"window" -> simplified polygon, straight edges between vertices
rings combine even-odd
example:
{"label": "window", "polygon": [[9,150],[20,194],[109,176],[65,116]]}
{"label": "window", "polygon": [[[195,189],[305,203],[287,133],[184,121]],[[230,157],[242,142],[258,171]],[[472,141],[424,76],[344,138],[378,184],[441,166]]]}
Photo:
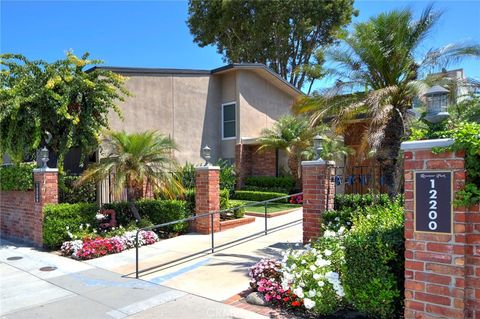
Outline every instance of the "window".
{"label": "window", "polygon": [[232,102],[234,103],[230,103],[222,104],[222,138],[225,139],[230,139],[235,138],[236,134],[236,103]]}

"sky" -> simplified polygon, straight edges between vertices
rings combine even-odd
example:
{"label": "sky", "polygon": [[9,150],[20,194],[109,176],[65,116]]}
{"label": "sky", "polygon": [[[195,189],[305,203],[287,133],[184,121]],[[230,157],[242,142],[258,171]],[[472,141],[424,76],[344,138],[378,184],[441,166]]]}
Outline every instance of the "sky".
{"label": "sky", "polygon": [[[172,68],[212,69],[225,64],[215,47],[200,48],[194,43],[186,22],[188,15],[188,3],[184,1],[35,1],[1,0],[0,51],[4,53],[20,53],[31,59],[40,59],[51,61],[62,58],[68,50],[73,50],[75,54],[80,55],[87,51],[91,53],[91,58],[97,58],[105,61],[105,65],[114,66]],[[480,42],[480,0],[462,1],[435,1],[435,8],[444,12],[440,22],[420,49],[421,53],[433,47],[438,47],[455,42]],[[425,1],[357,0],[354,5],[359,11],[359,16],[353,19],[353,23],[364,21],[381,12],[409,7],[418,15],[430,2]],[[469,60],[453,67],[464,67],[467,76],[480,80],[480,60]],[[315,87],[321,86],[327,82],[320,82]]]}

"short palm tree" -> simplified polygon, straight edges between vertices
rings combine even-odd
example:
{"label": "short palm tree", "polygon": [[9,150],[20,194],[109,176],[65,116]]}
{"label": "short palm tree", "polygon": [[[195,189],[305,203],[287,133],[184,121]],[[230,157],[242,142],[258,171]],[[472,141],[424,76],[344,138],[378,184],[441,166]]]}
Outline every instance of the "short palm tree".
{"label": "short palm tree", "polygon": [[299,166],[301,162],[303,153],[312,145],[314,136],[320,132],[324,127],[311,127],[306,117],[297,117],[290,115],[281,117],[271,128],[263,130],[259,139],[260,146],[259,151],[263,149],[278,149],[285,150],[288,155],[288,166],[293,177],[299,184],[301,175]]}
{"label": "short palm tree", "polygon": [[105,152],[105,157],[101,159],[99,163],[92,165],[83,173],[78,182],[81,183],[91,180],[98,182],[105,180],[112,173],[114,173],[113,186],[115,194],[121,194],[126,188],[127,194],[127,200],[131,205],[132,212],[137,220],[141,220],[135,205],[135,201],[142,197],[145,183],[152,186],[166,194],[173,196],[180,192],[182,188],[172,172],[175,171],[176,162],[172,155],[172,151],[178,149],[173,140],[158,133],[153,131],[149,131],[129,134],[123,131],[120,132],[106,132],[101,152]]}
{"label": "short palm tree", "polygon": [[432,6],[428,6],[418,20],[414,21],[413,14],[409,9],[397,10],[381,14],[363,23],[355,24],[353,34],[345,37],[343,47],[329,51],[329,57],[337,68],[336,74],[338,79],[334,87],[320,94],[316,94],[299,101],[294,107],[295,112],[310,114],[311,124],[315,125],[329,118],[333,118],[335,129],[340,132],[345,129],[348,122],[360,114],[364,115],[368,122],[368,129],[363,138],[362,152],[369,149],[369,153],[373,153],[382,169],[389,195],[393,196],[399,191],[400,177],[399,170],[402,163],[399,159],[400,145],[406,136],[406,116],[414,98],[423,94],[434,79],[430,77],[425,80],[419,80],[420,76],[445,67],[466,57],[480,57],[480,45],[470,45],[450,44],[442,48],[429,50],[422,60],[416,61],[418,48],[441,16],[432,10]]}

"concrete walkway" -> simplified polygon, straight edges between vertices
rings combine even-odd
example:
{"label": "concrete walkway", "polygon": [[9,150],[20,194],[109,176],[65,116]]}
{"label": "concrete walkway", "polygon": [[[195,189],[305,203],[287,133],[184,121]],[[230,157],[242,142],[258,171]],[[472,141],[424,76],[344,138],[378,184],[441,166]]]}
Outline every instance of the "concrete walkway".
{"label": "concrete walkway", "polygon": [[2,240],[0,247],[0,315],[2,319],[9,318],[66,318],[70,319],[83,318],[93,319],[98,318],[209,318],[234,318],[259,319],[264,317],[254,313],[150,282],[123,277],[119,274],[84,263]]}
{"label": "concrete walkway", "polygon": [[[140,259],[140,270],[151,269],[140,273],[140,278],[146,281],[162,285],[218,301],[223,301],[249,287],[248,268],[264,257],[279,257],[281,251],[290,246],[294,246],[302,241],[302,210],[297,210],[291,213],[273,218],[268,218],[269,234],[264,236],[264,218],[256,217],[255,223],[250,224],[215,234],[216,252],[210,255],[211,239],[210,235],[188,234],[159,242],[153,245],[141,247],[139,251]],[[135,249],[95,259],[86,262],[87,264],[134,278],[135,267]],[[204,254],[191,255],[203,250],[207,250]]]}

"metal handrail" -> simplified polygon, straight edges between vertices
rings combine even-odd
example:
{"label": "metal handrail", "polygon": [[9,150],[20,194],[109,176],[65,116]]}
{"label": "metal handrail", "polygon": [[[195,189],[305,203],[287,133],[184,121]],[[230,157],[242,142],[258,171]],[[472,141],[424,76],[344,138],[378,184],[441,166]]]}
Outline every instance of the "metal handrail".
{"label": "metal handrail", "polygon": [[136,257],[135,278],[138,279],[139,277],[139,253],[138,236],[141,231],[151,230],[163,227],[185,222],[192,221],[198,218],[202,218],[210,216],[211,220],[211,253],[215,253],[214,234],[214,220],[213,216],[216,214],[219,214],[247,207],[264,205],[264,212],[265,226],[264,235],[268,235],[267,210],[268,203],[276,201],[294,196],[303,195],[303,191],[298,193],[292,194],[268,200],[250,203],[244,205],[211,212],[204,213],[187,218],[177,220],[165,223],[139,228],[136,232],[135,241]]}

